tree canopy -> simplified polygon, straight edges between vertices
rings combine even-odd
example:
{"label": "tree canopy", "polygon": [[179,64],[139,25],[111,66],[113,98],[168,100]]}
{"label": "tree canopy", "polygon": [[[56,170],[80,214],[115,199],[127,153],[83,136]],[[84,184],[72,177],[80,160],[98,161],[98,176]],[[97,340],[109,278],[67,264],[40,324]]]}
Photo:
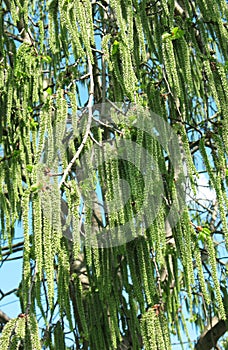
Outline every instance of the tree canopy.
{"label": "tree canopy", "polygon": [[[1,350],[28,349],[120,349],[172,349],[172,334],[177,334],[180,341],[185,333],[191,348],[207,350],[217,346],[228,328],[227,258],[228,234],[227,222],[228,150],[228,86],[227,82],[228,60],[227,5],[225,0],[181,0],[177,1],[117,0],[63,0],[41,1],[1,0],[0,19],[0,109],[1,113],[0,142],[0,222],[1,256],[2,264],[19,249],[23,251],[23,271],[17,292],[22,312],[11,319],[0,309],[1,338],[0,345]],[[23,229],[23,242],[15,243],[15,228],[21,221]],[[200,336],[195,343],[189,334],[189,325],[192,321]]]}

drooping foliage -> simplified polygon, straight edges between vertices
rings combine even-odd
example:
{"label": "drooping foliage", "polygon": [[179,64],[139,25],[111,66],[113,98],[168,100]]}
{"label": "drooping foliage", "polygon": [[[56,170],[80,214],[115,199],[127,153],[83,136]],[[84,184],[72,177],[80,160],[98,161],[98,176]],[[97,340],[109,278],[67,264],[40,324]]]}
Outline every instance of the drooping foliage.
{"label": "drooping foliage", "polygon": [[[224,257],[228,242],[227,216],[228,92],[227,76],[228,62],[227,4],[225,0],[157,1],[114,0],[104,1],[74,0],[32,1],[2,0],[0,14],[0,178],[1,248],[4,256],[5,246],[13,253],[14,227],[20,220],[23,225],[23,273],[18,292],[22,314],[7,323],[0,339],[0,349],[65,349],[70,345],[74,349],[172,349],[170,333],[176,333],[181,341],[181,334],[188,333],[186,313],[201,333],[209,319],[216,317],[224,323],[228,312],[228,298],[226,288],[227,271]],[[168,134],[157,138],[153,132],[155,114],[171,127],[177,138],[179,151],[164,149],[161,139],[168,140]],[[189,190],[184,208],[179,195],[178,183],[182,181],[173,166],[172,153],[183,166]],[[159,201],[159,210],[150,206],[151,196],[160,194],[160,180],[164,191]],[[206,193],[213,193],[213,200],[200,198],[200,182],[203,178]],[[104,228],[115,235],[116,244],[105,244]],[[173,226],[167,219],[171,207],[175,208],[178,219]],[[129,223],[130,240],[122,241],[122,227]],[[141,118],[141,125],[151,125],[150,133],[133,123]],[[43,328],[38,341],[38,314],[42,316]],[[112,211],[105,208],[106,203],[112,203]],[[135,146],[134,151],[126,148],[127,144]],[[148,162],[153,158],[150,174]],[[123,183],[128,183],[128,194]]]}

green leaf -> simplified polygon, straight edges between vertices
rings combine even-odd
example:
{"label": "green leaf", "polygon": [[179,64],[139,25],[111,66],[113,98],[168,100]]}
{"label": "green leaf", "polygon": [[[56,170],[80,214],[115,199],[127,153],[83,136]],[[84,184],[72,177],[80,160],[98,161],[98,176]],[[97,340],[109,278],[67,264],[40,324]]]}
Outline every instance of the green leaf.
{"label": "green leaf", "polygon": [[52,59],[51,57],[47,55],[48,56],[42,56],[41,59],[43,62],[49,63],[53,60]]}
{"label": "green leaf", "polygon": [[209,229],[206,227],[204,227],[202,231],[203,233],[204,231],[205,236],[209,237],[211,233],[210,229]]}
{"label": "green leaf", "polygon": [[180,38],[184,36],[184,31],[178,27],[174,27],[171,32],[172,33],[165,32],[164,34],[163,32],[162,39],[164,41],[168,39],[171,40],[175,40]]}
{"label": "green leaf", "polygon": [[28,113],[32,113],[33,111],[32,107],[30,106],[28,106],[27,109]]}
{"label": "green leaf", "polygon": [[180,38],[184,36],[184,31],[182,30],[178,27],[174,27],[171,32],[171,40],[179,39]]}
{"label": "green leaf", "polygon": [[26,167],[27,171],[31,173],[33,169],[33,166],[31,165],[27,165]]}
{"label": "green leaf", "polygon": [[115,40],[112,46],[112,55],[116,55],[119,49],[119,42],[116,40]]}
{"label": "green leaf", "polygon": [[12,154],[12,157],[17,157],[21,152],[21,150],[14,150]]}
{"label": "green leaf", "polygon": [[207,228],[206,227],[200,232],[199,232],[198,236],[198,240],[202,242],[203,243],[210,237],[211,231]]}
{"label": "green leaf", "polygon": [[32,193],[33,191],[33,193],[38,191],[38,190],[42,189],[42,184],[40,183],[36,183],[32,185],[31,185],[30,189]]}
{"label": "green leaf", "polygon": [[32,130],[35,130],[37,128],[38,124],[38,122],[35,122],[34,119],[30,119],[30,126]]}
{"label": "green leaf", "polygon": [[46,91],[46,92],[48,95],[52,95],[52,88],[50,87],[48,87]]}

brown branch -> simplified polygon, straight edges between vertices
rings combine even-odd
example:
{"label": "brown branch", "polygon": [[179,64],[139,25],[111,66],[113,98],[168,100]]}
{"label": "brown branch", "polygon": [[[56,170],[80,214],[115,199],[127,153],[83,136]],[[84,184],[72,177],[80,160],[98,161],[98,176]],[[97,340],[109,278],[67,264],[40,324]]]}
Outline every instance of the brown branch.
{"label": "brown branch", "polygon": [[30,308],[32,304],[32,291],[35,284],[35,282],[37,271],[37,262],[35,265],[34,274],[33,274],[31,283],[28,293],[28,300],[25,312],[25,314],[28,314],[30,310]]}
{"label": "brown branch", "polygon": [[24,242],[25,241],[22,241],[15,244],[12,244],[11,247],[7,246],[3,246],[1,249],[2,251],[7,250],[13,249],[12,250],[12,252],[14,252],[14,248],[18,248],[19,247],[23,248]]}
{"label": "brown branch", "polygon": [[200,337],[195,347],[195,350],[209,350],[216,346],[216,344],[220,337],[224,335],[228,329],[228,324],[224,320],[220,320],[216,317],[213,317],[213,318],[209,325],[207,325],[204,331]]}
{"label": "brown branch", "polygon": [[14,34],[6,30],[4,30],[4,32],[7,36],[12,38],[17,41],[22,43],[25,41],[17,35]]}
{"label": "brown branch", "polygon": [[84,147],[89,136],[92,120],[92,107],[94,96],[94,87],[93,72],[93,68],[92,64],[89,59],[88,62],[89,71],[90,81],[89,100],[87,107],[88,109],[88,120],[84,137],[83,138],[82,142],[73,158],[72,159],[65,170],[63,176],[59,185],[59,188],[61,188],[62,184],[65,183],[66,178],[71,169],[71,168],[75,162],[78,158]]}
{"label": "brown branch", "polygon": [[117,129],[116,126],[115,126],[112,124],[107,124],[100,120],[93,117],[93,120],[103,126],[111,130],[112,131],[116,131],[118,134],[123,135],[123,132]]}
{"label": "brown branch", "polygon": [[161,277],[158,266],[157,265],[157,264],[154,253],[151,249],[152,256],[152,260],[154,264],[156,273],[157,281],[157,285],[159,297],[159,302],[161,306],[163,302],[162,301],[162,294],[163,290],[162,292],[161,281]]}
{"label": "brown branch", "polygon": [[0,323],[2,324],[6,324],[10,319],[10,317],[1,310],[0,311]]}
{"label": "brown branch", "polygon": [[1,290],[0,291],[0,300],[1,300],[5,297],[18,291],[18,288],[15,288],[5,293]]}

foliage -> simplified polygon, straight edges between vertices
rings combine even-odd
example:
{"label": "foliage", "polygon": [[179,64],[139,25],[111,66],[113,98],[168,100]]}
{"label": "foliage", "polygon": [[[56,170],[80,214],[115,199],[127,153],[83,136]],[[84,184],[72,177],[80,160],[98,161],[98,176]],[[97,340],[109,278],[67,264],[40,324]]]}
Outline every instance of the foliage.
{"label": "foliage", "polygon": [[[226,261],[228,240],[227,217],[228,88],[227,84],[228,40],[226,16],[228,11],[226,0],[156,1],[152,2],[132,0],[91,1],[87,0],[16,1],[2,0],[0,14],[0,103],[1,107],[0,150],[0,187],[1,243],[2,256],[14,253],[15,224],[23,222],[23,273],[18,292],[22,314],[6,323],[0,339],[1,349],[66,349],[68,332],[76,349],[141,349],[171,349],[170,332],[177,334],[181,342],[181,334],[187,333],[186,312],[201,334],[214,317],[222,322],[224,335],[228,310],[226,289],[227,277]],[[175,131],[188,175],[189,195],[187,205],[175,227],[167,226],[166,218],[173,203],[178,207],[177,178],[169,155],[156,140],[134,126],[138,110],[154,112]],[[148,205],[145,193],[156,193],[155,184],[159,177],[161,173],[165,191],[161,206],[152,224],[148,228],[143,220],[132,226],[132,240],[121,245],[107,248],[91,246],[87,239],[98,239],[103,228],[113,230],[133,219],[144,205]],[[145,183],[136,166],[125,160],[107,159],[108,147],[102,150],[105,161],[95,168],[93,146],[121,145],[122,140],[136,143],[153,157],[155,169]],[[115,210],[107,214],[96,204],[101,196],[104,201],[115,201],[116,193],[121,193],[121,179],[129,183],[130,199],[121,206],[114,203]],[[213,200],[199,198],[200,181],[203,177],[205,191],[212,188],[215,194]],[[37,311],[42,314],[42,332],[38,335]],[[110,105],[111,117],[107,118],[102,106]],[[141,153],[136,151],[135,158],[140,167]],[[101,106],[92,115],[92,104]],[[146,115],[147,120],[153,125],[153,117]],[[93,174],[86,182],[85,174]],[[101,195],[97,194],[96,187],[100,187]]]}

